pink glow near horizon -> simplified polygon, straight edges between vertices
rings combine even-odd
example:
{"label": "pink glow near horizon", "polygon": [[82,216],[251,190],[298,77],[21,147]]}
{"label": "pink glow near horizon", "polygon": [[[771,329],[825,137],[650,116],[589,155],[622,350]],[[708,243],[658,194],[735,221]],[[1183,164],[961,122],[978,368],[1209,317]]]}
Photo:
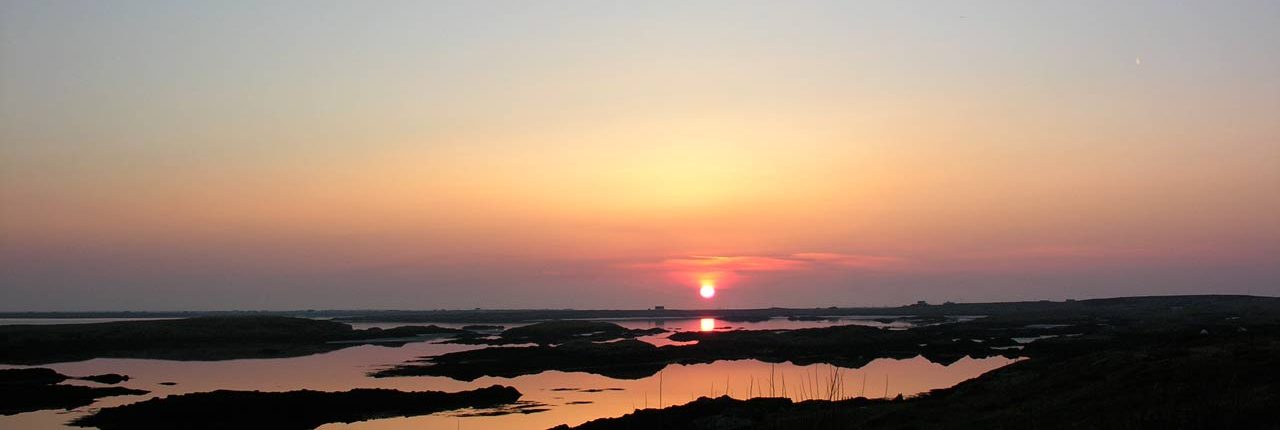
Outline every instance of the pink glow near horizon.
{"label": "pink glow near horizon", "polygon": [[[0,2],[0,310],[567,307],[740,307],[904,304],[918,300],[987,301],[1194,293],[1280,294],[1280,69],[1277,3],[1043,3],[1022,5],[881,3],[613,4],[571,0],[573,15],[561,4],[516,4],[496,22],[492,7],[468,2],[420,2],[355,11],[347,4],[174,3]],[[709,302],[696,293],[706,279],[721,293]]]}

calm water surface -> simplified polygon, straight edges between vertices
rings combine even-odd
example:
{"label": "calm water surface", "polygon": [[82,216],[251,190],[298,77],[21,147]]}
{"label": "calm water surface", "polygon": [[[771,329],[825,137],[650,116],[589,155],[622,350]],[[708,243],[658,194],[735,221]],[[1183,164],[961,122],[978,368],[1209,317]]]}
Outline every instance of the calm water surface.
{"label": "calm water surface", "polygon": [[[713,321],[715,329],[782,330],[825,327],[843,325],[857,325],[892,328],[910,328],[912,324],[902,321],[883,323],[875,320],[884,316],[844,316],[816,321],[792,321],[785,318],[777,318],[756,322],[741,322],[723,321],[711,318],[652,319],[648,318],[626,319],[599,319],[629,328],[636,329],[663,328],[672,331],[693,330],[704,330],[704,321]],[[389,322],[354,322],[349,324],[357,329],[378,328],[390,328],[409,325],[427,325],[432,324],[443,327],[460,328],[473,323],[411,323]],[[531,324],[527,323],[503,323],[485,324],[511,328]],[[973,319],[971,317],[957,317],[961,320]]]}
{"label": "calm water surface", "polygon": [[[545,412],[484,417],[463,415],[473,411],[459,411],[425,416],[376,420],[350,424],[332,424],[321,428],[384,429],[449,428],[478,429],[544,429],[561,424],[577,424],[597,418],[619,416],[640,408],[682,404],[700,396],[769,396],[771,374],[773,382],[772,395],[797,399],[839,397],[909,395],[949,386],[1013,362],[1008,358],[963,359],[946,367],[918,357],[904,360],[878,359],[857,370],[824,365],[769,364],[755,360],[720,361],[708,364],[670,365],[659,375],[637,380],[622,380],[584,373],[547,372],[513,378],[486,377],[468,383],[443,377],[405,377],[373,379],[364,375],[370,371],[416,358],[481,347],[420,342],[398,347],[364,345],[306,357],[199,362],[129,359],[100,359],[42,366],[73,376],[107,373],[125,373],[133,379],[120,385],[151,391],[148,395],[109,397],[75,411],[43,411],[0,417],[0,429],[66,429],[65,423],[98,408],[126,404],[158,396],[222,389],[276,391],[303,389],[339,391],[357,388],[458,391],[498,384],[514,386],[525,395],[521,400],[545,405]],[[855,323],[880,324],[873,321],[792,321],[777,319],[755,323],[726,322],[706,319],[660,321],[638,320],[614,321],[630,328],[662,327],[670,330],[791,329]],[[668,342],[664,334],[643,339],[656,343]],[[834,380],[841,389],[836,394],[825,388]],[[374,326],[360,323],[359,328]],[[161,382],[177,383],[168,387]],[[376,325],[389,327],[402,324]]]}

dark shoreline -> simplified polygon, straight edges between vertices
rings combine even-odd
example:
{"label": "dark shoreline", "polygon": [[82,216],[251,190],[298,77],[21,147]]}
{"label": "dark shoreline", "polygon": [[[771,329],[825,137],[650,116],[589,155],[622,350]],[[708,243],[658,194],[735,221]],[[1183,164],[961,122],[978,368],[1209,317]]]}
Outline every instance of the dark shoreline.
{"label": "dark shoreline", "polygon": [[792,401],[784,398],[702,398],[686,404],[659,409],[639,410],[621,417],[597,419],[574,427],[560,426],[555,429],[604,430],[661,428],[671,430],[776,429],[1024,429],[1118,429],[1141,428],[1184,429],[1275,429],[1280,421],[1280,365],[1280,324],[1245,329],[1181,332],[1119,338],[1101,342],[1048,341],[1055,353],[1042,353],[951,387],[908,398]]}
{"label": "dark shoreline", "polygon": [[[873,359],[921,356],[944,365],[964,357],[1013,356],[1028,358],[950,388],[899,401],[855,399],[795,403],[785,399],[711,399],[661,410],[645,410],[583,424],[581,428],[653,428],[702,430],[748,428],[845,428],[853,422],[860,428],[1025,428],[1030,422],[1037,428],[1213,428],[1222,423],[1238,428],[1272,428],[1279,421],[1280,373],[1280,299],[1242,296],[1183,296],[983,305],[913,306],[917,327],[902,331],[852,325],[792,330],[748,330],[674,333],[670,339],[697,343],[657,347],[632,338],[649,333],[598,321],[554,321],[509,329],[497,334],[427,326],[357,330],[342,322],[297,318],[252,316],[62,325],[0,325],[0,362],[83,359],[95,357],[133,357],[204,360],[305,355],[388,339],[426,340],[452,336],[452,342],[494,345],[533,343],[537,346],[494,346],[424,358],[377,371],[373,376],[434,375],[469,381],[482,376],[516,376],[555,370],[595,373],[617,378],[639,378],[654,374],[667,365],[742,359],[858,367]],[[318,411],[304,419],[363,419],[387,416],[361,409],[355,412]],[[959,321],[946,315],[983,313],[983,318]],[[304,396],[291,399],[305,405],[314,400]],[[1031,343],[1018,343],[1014,338],[1041,338]],[[256,396],[240,391],[233,398]]]}
{"label": "dark shoreline", "polygon": [[[655,346],[644,342],[627,340],[605,343],[577,340],[532,346],[496,347],[456,352],[421,359],[372,372],[373,377],[443,376],[470,381],[485,376],[513,377],[553,370],[593,373],[625,380],[652,376],[669,364],[709,363],[719,360],[754,359],[770,362],[817,363],[856,368],[878,358],[908,358],[920,356],[944,366],[966,356],[978,358],[996,356],[1037,358],[1069,353],[1072,347],[1106,345],[1119,339],[1234,330],[1252,326],[1265,328],[1280,321],[1280,300],[1251,298],[1226,300],[1172,301],[1162,299],[1074,302],[1055,311],[1008,312],[969,321],[930,324],[906,330],[891,330],[853,325],[787,330],[739,330],[719,332],[677,332],[668,337],[676,341],[698,341],[690,345]],[[1048,341],[1022,345],[1013,339],[1059,336]]]}
{"label": "dark shoreline", "polygon": [[367,309],[339,310],[278,310],[178,311],[50,311],[0,312],[0,318],[14,319],[35,318],[188,318],[210,316],[273,316],[326,319],[348,322],[370,322],[499,323],[533,322],[560,319],[671,319],[716,318],[728,321],[748,321],[778,317],[816,317],[944,315],[998,315],[1014,313],[1058,312],[1077,308],[1082,305],[1105,307],[1140,302],[1161,302],[1171,306],[1200,304],[1205,301],[1236,302],[1259,300],[1280,300],[1276,297],[1241,295],[1170,295],[1103,298],[1056,301],[986,302],[870,307],[765,308],[749,309],[617,309],[589,310],[567,309],[480,309],[458,310],[389,310]]}
{"label": "dark shoreline", "polygon": [[389,329],[354,330],[350,325],[332,321],[270,316],[243,316],[239,317],[202,317],[183,319],[128,321],[76,324],[24,325],[0,325],[0,364],[32,365],[85,360],[95,358],[138,358],[209,361],[245,358],[274,358],[303,356],[346,348],[362,344],[392,346],[467,333],[463,330],[429,326],[408,326]]}
{"label": "dark shoreline", "polygon": [[[1018,354],[1027,358],[952,387],[905,399],[874,399],[814,400],[796,403],[788,399],[701,399],[684,405],[638,411],[619,417],[598,419],[572,428],[585,430],[662,428],[672,430],[777,429],[906,429],[910,428],[995,429],[1161,428],[1178,429],[1272,429],[1280,427],[1280,333],[1280,307],[1275,299],[1229,299],[1217,297],[1194,301],[1130,300],[1081,304],[1079,308],[1057,312],[996,315],[973,321],[908,330],[945,332],[959,328],[992,334],[1017,326],[1025,330],[1080,330],[1080,334],[1061,335],[1028,343]],[[715,333],[699,340],[722,342],[733,336],[729,333]],[[809,330],[829,333],[842,328]],[[848,359],[838,353],[830,358]]]}
{"label": "dark shoreline", "polygon": [[[981,358],[994,356],[1017,357],[1023,355],[1021,350],[999,348],[1019,345],[1010,337],[1062,333],[1072,330],[1087,331],[1093,328],[1075,326],[1033,331],[1018,329],[1006,331],[952,324],[938,329],[888,330],[852,325],[823,328],[774,331],[677,332],[669,337],[674,340],[698,340],[695,344],[658,346],[630,338],[605,343],[577,340],[556,344],[542,344],[533,346],[495,347],[449,353],[391,367],[370,373],[374,377],[441,376],[467,381],[486,376],[511,377],[541,373],[549,370],[590,373],[620,379],[638,379],[655,375],[668,365],[709,363],[721,360],[752,359],[775,363],[789,361],[801,365],[819,363],[855,368],[879,358],[907,358],[923,356],[930,361],[946,365],[965,357]],[[975,341],[968,338],[982,337]]]}
{"label": "dark shoreline", "polygon": [[46,368],[23,368],[19,369],[0,369],[0,415],[7,415],[51,409],[69,409],[90,405],[99,398],[115,396],[148,394],[146,391],[120,387],[96,387],[77,385],[66,385],[61,382],[73,379],[97,382],[107,386],[127,380],[127,376],[114,374],[94,375],[79,377],[68,376]]}

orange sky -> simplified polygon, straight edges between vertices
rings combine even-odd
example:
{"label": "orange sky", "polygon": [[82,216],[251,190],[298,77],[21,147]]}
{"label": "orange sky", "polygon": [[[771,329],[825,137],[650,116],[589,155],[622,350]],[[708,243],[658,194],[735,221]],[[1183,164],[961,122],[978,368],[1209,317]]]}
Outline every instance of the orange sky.
{"label": "orange sky", "polygon": [[[608,5],[587,2],[528,4],[407,3],[366,11],[344,3],[309,3],[303,12],[281,5],[132,3],[120,6],[16,1],[0,8],[0,310],[359,307],[568,307],[881,305],[930,300],[1001,300],[1179,293],[1280,294],[1280,30],[1280,7],[1270,4],[1075,3],[1068,5],[795,2]],[[721,291],[711,303],[697,298],[699,281],[711,276]]]}

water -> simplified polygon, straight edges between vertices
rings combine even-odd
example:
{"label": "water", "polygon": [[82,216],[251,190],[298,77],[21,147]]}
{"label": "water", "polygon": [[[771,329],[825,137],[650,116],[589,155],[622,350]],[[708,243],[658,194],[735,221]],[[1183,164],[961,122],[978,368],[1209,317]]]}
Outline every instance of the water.
{"label": "water", "polygon": [[[630,329],[644,329],[661,328],[671,332],[688,331],[747,330],[787,330],[828,327],[842,325],[857,325],[898,330],[914,327],[912,323],[904,321],[880,322],[875,320],[884,316],[845,316],[815,321],[794,321],[783,318],[774,318],[764,321],[742,322],[721,321],[713,318],[644,319],[618,319],[600,320],[614,323]],[[450,328],[461,328],[472,323],[410,323],[388,322],[358,322],[349,324],[358,329],[380,328],[387,329],[401,326],[434,324],[438,326]],[[666,339],[672,333],[662,333],[655,335],[644,336],[637,339],[659,346],[670,345],[684,345],[696,342],[677,342]],[[501,326],[505,329],[531,324],[530,322],[493,324]]]}
{"label": "water", "polygon": [[[456,413],[379,420],[348,424],[329,424],[321,429],[344,429],[381,430],[424,428],[500,429],[545,429],[561,424],[577,425],[595,418],[620,416],[646,406],[653,408],[687,403],[698,397],[727,395],[737,398],[769,396],[770,373],[774,375],[773,395],[781,398],[785,379],[787,396],[795,400],[865,396],[874,398],[910,395],[950,386],[1012,362],[1007,358],[963,359],[949,366],[932,363],[921,357],[903,360],[877,359],[859,369],[845,369],[824,365],[799,366],[787,363],[773,365],[755,360],[720,361],[708,364],[670,365],[659,375],[637,380],[619,380],[597,375],[553,371],[513,378],[482,378],[467,385],[444,378],[423,378],[415,383],[425,387],[454,386],[461,389],[499,384],[516,386],[525,395],[522,399],[552,406],[550,411],[526,415],[518,414],[487,417],[458,417]],[[834,377],[843,388],[843,393],[834,393],[826,387]],[[608,389],[600,392],[556,391],[565,388],[589,388]]]}
{"label": "water", "polygon": [[[776,318],[755,322],[742,322],[722,321],[714,318],[640,319],[609,319],[599,320],[614,323],[627,328],[636,329],[662,328],[671,331],[707,330],[707,321],[711,321],[711,328],[718,329],[767,330],[788,330],[808,328],[817,328],[844,325],[856,325],[895,329],[905,329],[915,326],[909,322],[897,320],[887,323],[876,321],[884,316],[844,316],[815,321],[792,321],[785,318]],[[460,328],[474,323],[412,323],[390,322],[354,322],[349,324],[357,329],[380,328],[385,329],[410,325],[426,325],[430,324],[450,328]],[[530,324],[531,322],[486,324],[511,328]]]}
{"label": "water", "polygon": [[[305,389],[340,391],[356,388],[457,391],[498,384],[514,386],[524,394],[522,400],[547,405],[547,412],[481,417],[461,417],[459,412],[328,425],[321,428],[384,429],[448,428],[479,429],[544,429],[561,424],[577,424],[597,418],[620,416],[638,408],[680,405],[700,396],[727,394],[736,398],[769,395],[769,379],[773,372],[773,396],[782,396],[785,378],[786,396],[797,399],[859,396],[874,397],[909,395],[951,386],[1014,361],[1006,358],[963,359],[946,367],[918,357],[904,360],[878,359],[858,369],[837,368],[827,365],[770,364],[754,360],[720,361],[708,364],[670,365],[659,375],[636,380],[620,380],[592,374],[552,371],[513,378],[486,377],[468,383],[443,377],[368,378],[365,373],[415,358],[483,347],[422,342],[396,347],[364,345],[306,357],[198,362],[131,359],[99,359],[42,366],[73,376],[120,372],[132,378],[120,385],[150,391],[147,395],[109,397],[75,411],[42,411],[0,417],[0,429],[67,429],[65,423],[97,408],[127,404],[158,396],[220,389],[278,391]],[[706,319],[662,321],[667,330],[723,330],[727,327],[754,329],[788,329],[825,326],[851,322],[771,320],[757,323],[730,323]],[[650,328],[655,321],[617,321],[630,328]],[[826,388],[834,378],[842,393],[832,393]],[[668,342],[664,334],[643,339],[657,343]],[[95,386],[88,382],[68,382]],[[169,387],[161,382],[177,383]]]}
{"label": "water", "polygon": [[884,328],[896,328],[903,329],[912,327],[911,323],[903,321],[896,321],[885,323],[874,320],[881,317],[832,317],[834,318],[815,321],[794,321],[783,318],[773,318],[768,320],[756,322],[743,322],[723,321],[712,318],[689,319],[653,320],[620,320],[610,321],[628,328],[639,329],[662,328],[672,331],[701,331],[739,329],[746,330],[788,330],[846,325],[857,325]]}

